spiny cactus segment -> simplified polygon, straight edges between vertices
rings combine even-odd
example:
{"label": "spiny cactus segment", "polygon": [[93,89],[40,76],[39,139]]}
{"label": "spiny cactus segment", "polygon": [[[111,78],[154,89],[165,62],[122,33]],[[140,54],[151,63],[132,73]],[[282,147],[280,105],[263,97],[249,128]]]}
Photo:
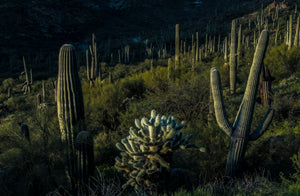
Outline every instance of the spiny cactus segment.
{"label": "spiny cactus segment", "polygon": [[155,110],[152,110],[150,119],[144,117],[140,120],[135,118],[135,127],[131,127],[128,136],[116,144],[116,146],[121,152],[121,157],[116,157],[115,162],[116,160],[115,166],[117,169],[125,171],[125,175],[128,179],[127,183],[121,187],[125,188],[132,185],[135,189],[139,189],[140,187],[149,188],[155,184],[151,179],[151,175],[159,172],[163,168],[170,168],[172,152],[180,148],[182,149],[191,148],[198,148],[201,152],[205,152],[205,148],[192,144],[188,141],[193,135],[184,136],[180,130],[185,126],[185,122],[183,120],[181,123],[177,124],[173,116],[168,117],[157,114]]}
{"label": "spiny cactus segment", "polygon": [[93,139],[91,134],[87,131],[82,131],[78,133],[78,134],[75,141],[75,146],[77,151],[78,165],[78,177],[79,183],[84,185],[88,183],[89,177],[93,175],[94,169],[95,168],[94,163],[94,156]]}

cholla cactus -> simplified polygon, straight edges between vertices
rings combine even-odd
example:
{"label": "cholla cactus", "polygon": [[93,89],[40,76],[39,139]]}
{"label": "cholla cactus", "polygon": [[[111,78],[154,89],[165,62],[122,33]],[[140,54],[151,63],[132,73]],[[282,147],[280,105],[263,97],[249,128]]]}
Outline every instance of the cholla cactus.
{"label": "cholla cactus", "polygon": [[135,118],[135,127],[131,127],[128,136],[116,144],[116,146],[121,152],[121,157],[116,157],[115,167],[120,170],[124,170],[128,181],[121,187],[125,188],[132,185],[136,189],[142,187],[148,190],[152,190],[152,188],[157,186],[160,182],[152,180],[154,176],[159,176],[163,168],[170,168],[170,165],[172,152],[179,148],[183,149],[190,148],[198,148],[200,151],[205,152],[205,150],[202,146],[201,148],[188,142],[192,135],[184,136],[179,130],[185,126],[185,122],[177,124],[173,116],[166,117],[156,113],[155,110],[152,110],[150,119],[144,117],[140,120]]}

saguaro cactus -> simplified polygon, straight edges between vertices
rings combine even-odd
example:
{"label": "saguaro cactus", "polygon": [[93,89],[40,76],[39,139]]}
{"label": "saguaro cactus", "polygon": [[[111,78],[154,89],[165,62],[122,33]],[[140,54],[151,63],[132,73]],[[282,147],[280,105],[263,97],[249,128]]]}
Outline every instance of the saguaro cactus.
{"label": "saguaro cactus", "polygon": [[228,68],[227,57],[228,54],[227,53],[228,46],[227,43],[228,45],[227,37],[225,37],[224,44],[224,67],[227,69]]}
{"label": "saguaro cactus", "polygon": [[168,58],[168,80],[172,79],[171,78],[172,73],[172,69],[171,58]]}
{"label": "saguaro cactus", "polygon": [[260,71],[261,73],[262,64],[267,46],[269,37],[269,33],[267,30],[263,30],[259,39],[258,45],[257,45],[246,88],[243,99],[236,117],[236,119],[233,125],[229,122],[226,114],[223,99],[221,87],[221,82],[219,72],[216,68],[211,68],[211,85],[214,102],[214,104],[216,119],[220,127],[227,135],[231,137],[231,142],[227,161],[226,170],[226,176],[235,176],[240,167],[242,161],[245,153],[248,141],[256,140],[263,134],[268,127],[272,119],[274,113],[274,109],[270,108],[266,114],[258,128],[251,133],[251,125],[255,103],[255,99],[257,91],[259,79]]}
{"label": "saguaro cactus", "polygon": [[274,77],[272,77],[270,71],[266,65],[263,65],[262,70],[260,77],[259,85],[260,89],[260,94],[261,104],[267,107],[270,107],[273,99],[272,94],[271,86],[272,82],[274,79]]}
{"label": "saguaro cactus", "polygon": [[175,69],[178,69],[179,67],[179,24],[176,24],[175,29]]}
{"label": "saguaro cactus", "polygon": [[76,190],[76,185],[77,175],[76,168],[77,168],[75,148],[75,140],[76,136],[80,130],[84,130],[84,109],[82,92],[80,80],[77,70],[77,66],[74,46],[70,44],[66,44],[61,47],[59,55],[59,66],[57,86],[57,106],[59,125],[60,125],[61,137],[63,141],[66,146],[66,151],[68,166],[68,171],[71,179],[73,191]]}
{"label": "saguaro cactus", "polygon": [[292,15],[290,15],[289,24],[289,28],[288,43],[288,49],[291,49],[292,45],[292,27],[293,19]]}
{"label": "saguaro cactus", "polygon": [[89,177],[93,175],[94,169],[95,168],[94,161],[93,139],[89,131],[82,131],[80,132],[79,132],[76,138],[76,144],[78,163],[78,179],[80,184],[84,185],[88,183]]}
{"label": "saguaro cactus", "polygon": [[275,36],[275,45],[277,45],[278,36],[279,30],[279,24],[278,22],[276,31]]}
{"label": "saguaro cactus", "polygon": [[298,16],[297,19],[296,32],[295,31],[294,45],[296,47],[298,47],[299,43],[298,44],[299,30],[299,24],[300,16]]}
{"label": "saguaro cactus", "polygon": [[[87,74],[87,78],[90,82],[90,87],[93,87],[94,85],[94,80],[95,82],[98,67],[98,63],[97,59],[98,59],[97,49],[97,45],[95,41],[96,38],[93,32],[92,37],[92,45],[89,45],[89,49],[91,57],[91,64],[90,62],[91,67],[89,67],[89,57],[87,49],[86,52],[86,58]],[[101,66],[99,64],[99,73],[98,77],[100,78],[101,81],[102,74],[101,70]]]}
{"label": "saguaro cactus", "polygon": [[30,93],[31,87],[31,82],[29,80],[28,71],[27,73],[27,68],[25,60],[25,57],[23,56],[24,73],[25,75],[25,82],[23,84],[23,88],[24,94],[27,94],[27,92]]}
{"label": "saguaro cactus", "polygon": [[237,64],[236,47],[236,25],[235,20],[232,20],[231,35],[230,55],[230,89],[231,94],[234,94],[236,89],[236,74]]}
{"label": "saguaro cactus", "polygon": [[237,66],[241,65],[240,64],[241,56],[241,48],[242,42],[241,44],[242,40],[242,36],[241,23],[239,26],[238,35],[238,39],[237,54]]}

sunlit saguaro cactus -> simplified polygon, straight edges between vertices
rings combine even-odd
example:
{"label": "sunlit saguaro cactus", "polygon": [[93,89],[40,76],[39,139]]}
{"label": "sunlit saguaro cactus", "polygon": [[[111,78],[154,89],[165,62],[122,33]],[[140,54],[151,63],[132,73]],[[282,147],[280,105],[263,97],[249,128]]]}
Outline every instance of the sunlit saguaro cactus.
{"label": "sunlit saguaro cactus", "polygon": [[228,55],[228,51],[227,53],[228,49],[228,44],[227,37],[225,37],[224,44],[224,66],[227,70],[228,66],[228,59],[227,61]]}
{"label": "sunlit saguaro cactus", "polygon": [[265,53],[268,43],[269,36],[269,32],[267,30],[263,30],[259,39],[254,56],[246,88],[243,99],[236,117],[235,121],[232,125],[228,120],[225,110],[223,99],[221,86],[221,82],[219,72],[216,68],[211,68],[211,85],[214,102],[215,113],[217,122],[220,127],[227,135],[231,137],[231,142],[228,156],[227,160],[226,171],[226,176],[235,176],[237,172],[240,168],[241,163],[243,159],[248,141],[256,140],[263,134],[270,124],[274,114],[274,109],[270,108],[260,124],[257,129],[251,132],[251,124],[253,116],[256,95],[258,87],[259,79],[260,74]]}
{"label": "sunlit saguaro cactus", "polygon": [[292,29],[293,19],[292,15],[290,15],[289,24],[289,29],[288,33],[289,31],[288,40],[288,49],[291,49],[292,45]]}
{"label": "sunlit saguaro cactus", "polygon": [[59,55],[59,67],[57,85],[57,105],[58,117],[60,128],[62,141],[63,141],[66,147],[66,152],[68,167],[68,173],[71,179],[73,191],[76,190],[77,172],[76,173],[77,164],[76,160],[75,143],[75,139],[77,135],[80,130],[84,130],[84,109],[82,92],[80,80],[78,73],[74,46],[70,44],[66,44],[61,47]]}

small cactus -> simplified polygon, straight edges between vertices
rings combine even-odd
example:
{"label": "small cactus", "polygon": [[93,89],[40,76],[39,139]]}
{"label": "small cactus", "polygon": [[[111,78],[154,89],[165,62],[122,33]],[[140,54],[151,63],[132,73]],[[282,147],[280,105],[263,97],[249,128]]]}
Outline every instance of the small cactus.
{"label": "small cactus", "polygon": [[39,106],[43,103],[41,94],[37,94],[37,102],[36,100],[37,104],[37,108],[39,108]]}
{"label": "small cactus", "polygon": [[271,74],[270,71],[266,65],[263,65],[262,70],[260,77],[259,85],[260,89],[260,98],[261,104],[265,106],[266,107],[270,107],[273,100],[273,94],[271,88],[272,81],[275,79]]}
{"label": "small cactus", "polygon": [[27,124],[23,123],[19,123],[19,124],[21,128],[21,135],[24,135],[27,141],[30,142],[30,135],[29,130]]}
{"label": "small cactus", "polygon": [[116,146],[121,152],[121,157],[116,157],[115,162],[116,160],[115,166],[117,169],[125,171],[125,175],[128,180],[126,184],[123,185],[123,189],[129,186],[132,186],[138,189],[142,187],[148,190],[153,190],[153,186],[157,186],[164,182],[153,181],[153,176],[160,175],[159,171],[162,171],[163,168],[167,169],[171,167],[171,156],[174,151],[180,148],[182,149],[191,148],[197,148],[202,152],[206,151],[203,147],[199,147],[189,142],[192,135],[184,136],[180,130],[185,126],[185,122],[177,124],[172,115],[168,117],[157,114],[155,110],[152,110],[150,119],[144,117],[140,120],[135,118],[135,127],[131,127],[128,136],[116,144]]}
{"label": "small cactus", "polygon": [[7,97],[10,98],[11,96],[11,87],[8,87],[8,92]]}

